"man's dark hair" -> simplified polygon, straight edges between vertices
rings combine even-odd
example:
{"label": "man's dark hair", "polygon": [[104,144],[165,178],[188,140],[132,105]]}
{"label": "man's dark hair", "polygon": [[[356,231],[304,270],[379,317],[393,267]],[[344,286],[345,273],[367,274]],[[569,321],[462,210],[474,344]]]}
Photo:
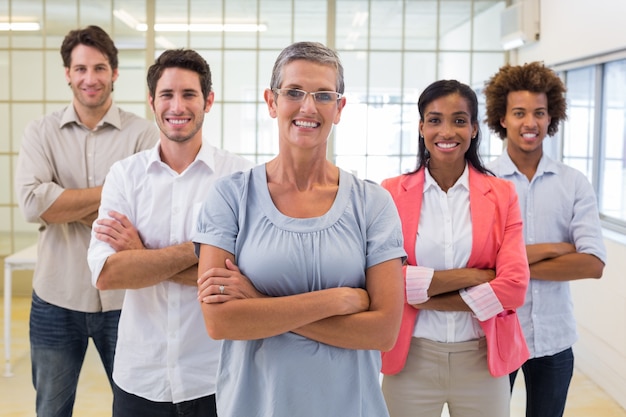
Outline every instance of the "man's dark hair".
{"label": "man's dark hair", "polygon": [[60,51],[63,61],[64,67],[69,68],[71,65],[71,55],[74,48],[80,44],[95,48],[107,57],[110,65],[113,70],[118,69],[118,50],[109,35],[99,26],[92,25],[85,28],[70,31],[65,37],[60,49]]}
{"label": "man's dark hair", "polygon": [[187,49],[174,49],[164,51],[155,61],[148,70],[147,77],[147,82],[150,96],[154,98],[156,91],[156,86],[158,81],[161,77],[163,72],[166,68],[181,68],[196,72],[199,75],[201,88],[205,102],[212,88],[211,74],[209,65],[206,61],[200,54],[193,50]]}

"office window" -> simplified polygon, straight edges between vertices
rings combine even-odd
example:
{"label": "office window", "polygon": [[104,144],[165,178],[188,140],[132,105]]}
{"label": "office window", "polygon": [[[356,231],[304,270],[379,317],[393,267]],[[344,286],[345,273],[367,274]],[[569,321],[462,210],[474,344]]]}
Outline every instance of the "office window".
{"label": "office window", "polygon": [[600,160],[601,166],[601,174],[599,186],[600,202],[600,210],[603,215],[616,220],[626,226],[626,127],[624,122],[626,117],[626,59],[605,64],[602,107],[603,111]]}
{"label": "office window", "polygon": [[58,49],[69,29],[97,24],[111,34],[119,50],[119,78],[115,86],[114,99],[120,107],[148,118],[153,118],[146,100],[145,74],[148,67],[163,50],[173,48],[194,48],[210,63],[216,100],[205,120],[205,137],[213,145],[233,151],[259,163],[269,160],[278,152],[276,121],[270,118],[262,94],[269,85],[273,63],[280,50],[294,41],[319,41],[337,49],[344,65],[348,105],[329,139],[329,158],[342,168],[377,182],[415,168],[418,136],[417,98],[425,86],[440,78],[453,78],[477,88],[505,62],[505,55],[499,44],[499,13],[507,5],[505,0],[215,0],[106,0],[89,2],[74,0],[6,0],[0,3],[0,22],[31,21],[40,25],[40,29],[32,32],[0,31],[0,134],[0,231],[0,257],[36,241],[37,225],[26,223],[18,209],[13,188],[13,173],[23,130],[29,121],[68,104],[71,99]]}
{"label": "office window", "polygon": [[[596,70],[594,66],[568,71],[566,78],[568,117],[563,126],[563,143],[562,158],[563,162],[583,172],[592,183],[594,179],[593,170],[594,147],[594,114],[596,104],[595,100]],[[556,140],[556,137],[547,140]]]}
{"label": "office window", "polygon": [[585,174],[595,189],[598,200],[599,210],[604,226],[626,234],[626,127],[625,123],[626,111],[626,51],[611,54],[604,62],[597,58],[593,64],[582,62],[578,68],[575,63],[569,64],[572,68],[567,68],[561,71],[567,88],[568,119],[563,123],[560,136],[550,139],[562,144],[555,152],[557,158],[561,158],[563,162],[579,170]]}
{"label": "office window", "polygon": [[481,141],[479,147],[479,154],[482,160],[485,164],[499,156],[502,152],[504,144],[503,140],[489,129],[486,123],[484,122],[486,117],[485,100],[485,96],[483,92],[483,87],[475,88],[478,100],[478,109],[479,125]]}
{"label": "office window", "polygon": [[417,151],[419,115],[417,109],[417,100],[422,90],[433,81],[441,78],[456,79],[477,88],[504,63],[505,56],[498,42],[499,14],[506,4],[499,1],[478,1],[424,0],[396,2],[357,0],[337,0],[337,29],[336,46],[346,69],[346,90],[348,101],[340,123],[336,126],[333,141],[335,162],[341,167],[355,173],[359,176],[377,181],[415,168]]}

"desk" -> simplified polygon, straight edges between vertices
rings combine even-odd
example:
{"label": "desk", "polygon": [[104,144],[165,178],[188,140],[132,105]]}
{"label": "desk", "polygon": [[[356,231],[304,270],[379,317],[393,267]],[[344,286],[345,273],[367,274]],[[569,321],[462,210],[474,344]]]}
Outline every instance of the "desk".
{"label": "desk", "polygon": [[12,376],[10,359],[11,353],[11,311],[12,289],[12,271],[17,270],[34,270],[37,259],[37,245],[35,244],[11,255],[5,258],[4,263],[4,332],[5,354],[5,366],[4,377]]}

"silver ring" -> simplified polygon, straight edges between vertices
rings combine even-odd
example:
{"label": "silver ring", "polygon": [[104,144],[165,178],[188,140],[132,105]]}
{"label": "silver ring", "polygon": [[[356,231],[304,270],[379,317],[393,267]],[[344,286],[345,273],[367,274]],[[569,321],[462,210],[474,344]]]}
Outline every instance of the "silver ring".
{"label": "silver ring", "polygon": [[220,294],[224,294],[225,287],[224,285],[220,285],[219,288]]}

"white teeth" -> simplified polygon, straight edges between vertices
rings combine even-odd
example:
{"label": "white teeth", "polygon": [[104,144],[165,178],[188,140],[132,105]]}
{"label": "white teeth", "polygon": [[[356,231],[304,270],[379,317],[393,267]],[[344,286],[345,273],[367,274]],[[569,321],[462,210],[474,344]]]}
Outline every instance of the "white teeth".
{"label": "white teeth", "polygon": [[301,121],[295,121],[295,125],[301,127],[310,128],[314,128],[318,126],[319,124],[320,123]]}
{"label": "white teeth", "polygon": [[526,133],[522,135],[522,137],[527,138],[535,138],[536,136],[536,134],[532,133]]}
{"label": "white teeth", "polygon": [[172,124],[183,124],[187,122],[187,120],[175,119],[171,119],[168,121]]}
{"label": "white teeth", "polygon": [[437,143],[437,146],[441,148],[445,148],[447,149],[452,148],[457,146],[457,144],[452,142],[441,142]]}

